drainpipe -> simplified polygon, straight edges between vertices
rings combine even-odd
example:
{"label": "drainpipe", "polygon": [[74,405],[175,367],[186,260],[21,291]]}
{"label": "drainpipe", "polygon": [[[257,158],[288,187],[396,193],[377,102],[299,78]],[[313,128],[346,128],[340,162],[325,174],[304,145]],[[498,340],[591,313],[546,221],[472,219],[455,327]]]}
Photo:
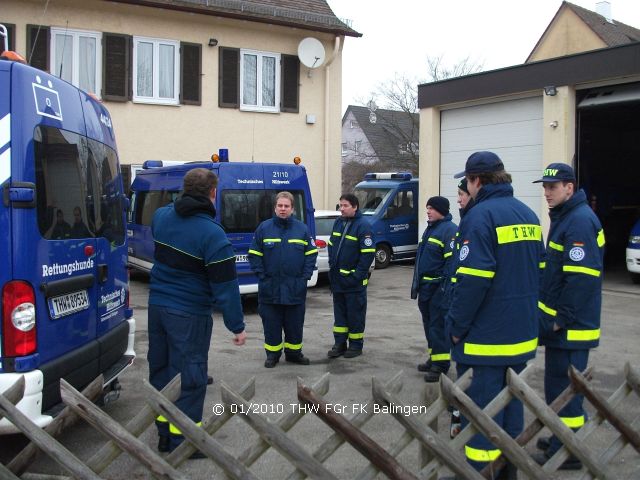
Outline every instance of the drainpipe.
{"label": "drainpipe", "polygon": [[342,49],[343,43],[341,36],[335,36],[334,41],[334,48],[332,53],[325,65],[325,91],[324,126],[324,179],[323,184],[324,208],[329,209],[328,197],[329,195],[329,163],[330,157],[329,146],[330,128],[329,130],[330,94],[330,65]]}

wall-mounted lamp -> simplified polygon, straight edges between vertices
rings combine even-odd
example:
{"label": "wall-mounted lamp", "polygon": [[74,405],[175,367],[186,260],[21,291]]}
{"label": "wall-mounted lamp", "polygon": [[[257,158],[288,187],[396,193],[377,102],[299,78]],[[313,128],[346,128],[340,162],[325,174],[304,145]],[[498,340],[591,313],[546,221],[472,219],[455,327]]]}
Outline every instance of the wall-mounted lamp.
{"label": "wall-mounted lamp", "polygon": [[550,96],[554,96],[557,94],[557,90],[556,86],[552,86],[545,86],[544,89],[545,95]]}
{"label": "wall-mounted lamp", "polygon": [[210,38],[208,42],[208,46],[213,47],[217,46],[218,44],[218,40],[214,38]]}
{"label": "wall-mounted lamp", "polygon": [[558,127],[558,121],[555,120],[549,123],[549,125],[550,127],[555,129],[556,128]]}

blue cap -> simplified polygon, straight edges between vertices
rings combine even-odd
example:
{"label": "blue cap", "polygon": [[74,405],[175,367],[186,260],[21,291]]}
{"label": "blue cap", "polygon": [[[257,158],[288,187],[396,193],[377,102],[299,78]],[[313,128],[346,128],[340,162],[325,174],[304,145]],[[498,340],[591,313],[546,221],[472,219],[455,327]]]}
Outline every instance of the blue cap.
{"label": "blue cap", "polygon": [[456,178],[460,178],[467,175],[475,175],[483,173],[490,173],[504,170],[504,165],[499,157],[495,153],[486,151],[480,151],[472,154],[467,160],[465,166],[465,171],[459,173],[453,176]]}
{"label": "blue cap", "polygon": [[570,181],[575,182],[576,180],[575,173],[572,167],[564,163],[550,163],[547,167],[543,172],[543,176],[539,179],[532,182],[532,183],[551,182]]}

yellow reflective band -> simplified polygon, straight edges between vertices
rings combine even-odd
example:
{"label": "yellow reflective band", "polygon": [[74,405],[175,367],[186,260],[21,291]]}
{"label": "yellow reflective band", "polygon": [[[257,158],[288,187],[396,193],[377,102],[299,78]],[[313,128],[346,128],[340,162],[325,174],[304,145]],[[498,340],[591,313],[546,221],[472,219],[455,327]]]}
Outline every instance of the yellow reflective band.
{"label": "yellow reflective band", "polygon": [[315,254],[319,251],[316,249],[311,249],[313,250],[309,250],[305,252],[305,255],[308,255]]}
{"label": "yellow reflective band", "polygon": [[280,344],[275,346],[269,345],[265,343],[264,346],[265,349],[269,351],[275,352],[279,352],[283,347],[283,343]]}
{"label": "yellow reflective band", "polygon": [[549,241],[548,246],[548,247],[561,252],[564,251],[564,247],[561,245],[551,241]]}
{"label": "yellow reflective band", "polygon": [[280,238],[265,238],[264,240],[263,238],[263,243],[278,243],[282,241]]}
{"label": "yellow reflective band", "polygon": [[492,345],[488,344],[478,344],[464,343],[464,353],[468,355],[487,356],[515,356],[531,352],[536,350],[538,343],[538,337],[527,341],[515,344]]}
{"label": "yellow reflective band", "polygon": [[449,353],[442,353],[444,354],[439,354],[431,355],[431,357],[430,357],[432,361],[447,361],[451,360],[451,354]]}
{"label": "yellow reflective band", "polygon": [[496,229],[498,244],[503,244],[524,241],[541,241],[542,235],[541,226],[530,224],[519,224],[515,225],[507,225],[509,226],[496,227]]}
{"label": "yellow reflective band", "polygon": [[456,272],[457,273],[475,276],[487,278],[492,278],[495,276],[495,272],[491,271],[476,269],[465,267],[459,267]]}
{"label": "yellow reflective band", "polygon": [[427,280],[428,281],[433,280],[437,280],[443,278],[441,277],[431,277],[426,276],[422,277],[423,280]]}
{"label": "yellow reflective band", "polygon": [[360,252],[363,253],[375,253],[375,248],[369,248],[365,249],[361,249]]}
{"label": "yellow reflective band", "polygon": [[247,251],[249,252],[247,253],[259,256],[263,256],[265,255],[261,252],[254,250],[251,249]]}
{"label": "yellow reflective band", "polygon": [[605,244],[605,237],[604,232],[602,229],[598,232],[597,239],[597,243],[599,247],[603,247]]}
{"label": "yellow reflective band", "polygon": [[[174,424],[170,423],[169,426],[169,430],[170,434],[177,435],[182,435],[182,433],[180,429],[176,426]],[[201,421],[196,423],[196,426],[200,427],[202,426],[202,422]]]}
{"label": "yellow reflective band", "polygon": [[330,239],[328,242],[328,245],[333,246],[333,244]]}
{"label": "yellow reflective band", "polygon": [[350,235],[345,235],[345,239],[346,239],[354,241],[358,241],[358,238]]}
{"label": "yellow reflective band", "polygon": [[427,241],[431,243],[437,244],[438,245],[444,248],[444,243],[436,238],[432,237],[429,237]]}
{"label": "yellow reflective band", "polygon": [[298,344],[293,344],[285,342],[284,345],[285,348],[291,350],[301,350],[301,349],[303,345],[302,343]]}
{"label": "yellow reflective band", "polygon": [[444,253],[443,257],[446,258],[447,258],[453,255],[453,252],[446,252],[448,253]]}
{"label": "yellow reflective band", "polygon": [[432,348],[428,348],[427,351],[430,355],[432,351]]}
{"label": "yellow reflective band", "polygon": [[165,417],[161,415],[160,415],[156,417],[156,421],[162,423],[168,423],[168,419]]}
{"label": "yellow reflective band", "polygon": [[539,268],[542,269],[546,268],[546,262],[540,262],[539,264]]}
{"label": "yellow reflective band", "polygon": [[583,414],[582,416],[574,417],[560,417],[561,421],[567,426],[570,428],[576,429],[582,427],[585,423],[585,418]]}
{"label": "yellow reflective band", "polygon": [[455,277],[451,277],[451,283],[457,283],[457,278]]}
{"label": "yellow reflective band", "polygon": [[564,265],[563,267],[563,271],[566,272],[581,273],[593,276],[598,277],[601,275],[601,271],[585,267],[576,266],[570,265]]}
{"label": "yellow reflective band", "polygon": [[498,458],[501,454],[501,450],[497,449],[493,450],[482,450],[473,448],[465,445],[465,454],[467,458],[473,461],[480,462],[491,462]]}
{"label": "yellow reflective band", "polygon": [[207,266],[212,265],[214,264],[223,262],[229,260],[233,258],[235,259],[235,256],[233,256],[225,259],[213,261],[207,264]]}
{"label": "yellow reflective band", "polygon": [[308,242],[304,240],[298,239],[289,239],[288,242],[289,243],[301,244],[306,246],[307,244],[308,246]]}
{"label": "yellow reflective band", "polygon": [[351,273],[351,271],[343,269],[339,269],[339,272],[347,275]]}
{"label": "yellow reflective band", "polygon": [[538,301],[538,305],[539,309],[551,316],[557,316],[557,311],[545,305],[545,304],[540,301]]}
{"label": "yellow reflective band", "polygon": [[349,333],[348,336],[349,339],[363,339],[364,335],[364,333]]}
{"label": "yellow reflective band", "polygon": [[368,279],[365,278],[362,282],[363,287],[364,286],[368,285]]}
{"label": "yellow reflective band", "polygon": [[567,330],[567,341],[587,341],[598,340],[600,337],[600,329],[596,329],[592,330]]}
{"label": "yellow reflective band", "polygon": [[332,234],[333,235],[338,236],[338,237],[342,236],[342,233],[333,231]]}
{"label": "yellow reflective band", "polygon": [[348,327],[333,326],[333,332],[336,333],[348,333]]}

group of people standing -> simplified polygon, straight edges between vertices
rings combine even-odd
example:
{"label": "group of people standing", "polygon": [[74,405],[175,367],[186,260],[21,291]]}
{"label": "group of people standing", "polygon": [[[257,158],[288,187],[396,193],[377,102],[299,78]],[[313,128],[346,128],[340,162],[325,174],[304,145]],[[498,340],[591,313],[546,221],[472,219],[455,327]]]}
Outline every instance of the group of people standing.
{"label": "group of people standing", "polygon": [[[545,346],[545,398],[549,404],[569,385],[568,370],[571,365],[580,370],[586,369],[589,351],[599,343],[604,234],[601,225],[588,205],[584,191],[577,189],[575,173],[570,166],[560,163],[550,164],[536,183],[542,183],[550,214],[551,225],[545,249],[540,221],[530,208],[514,197],[511,179],[499,157],[494,152],[476,152],[468,158],[465,167],[455,178],[465,177],[459,184],[460,226],[452,224],[448,201],[443,197],[432,197],[427,202],[428,225],[419,244],[411,293],[418,300],[428,344],[429,360],[417,366],[427,382],[434,382],[449,369],[450,360],[455,360],[458,377],[472,367],[473,379],[466,393],[482,409],[505,388],[508,368],[520,373],[535,355],[539,343]],[[479,471],[502,454],[484,435],[476,434],[465,446],[467,461]],[[515,398],[493,419],[514,439],[523,430],[523,405]],[[577,431],[585,422],[586,414],[582,406],[582,396],[577,395],[558,414],[567,427]],[[543,452],[533,457],[543,465],[562,445],[556,436],[538,439],[537,446]],[[516,479],[515,468],[508,464],[495,478]],[[572,455],[560,469],[580,469],[582,464]],[[463,417],[462,428],[468,422]]]}
{"label": "group of people standing", "polygon": [[[447,198],[436,196],[426,202],[428,225],[418,246],[410,297],[417,298],[428,346],[428,359],[417,367],[428,383],[447,373],[453,359],[459,377],[472,367],[474,376],[466,394],[482,409],[506,386],[507,369],[521,372],[534,356],[539,344],[545,345],[545,397],[549,404],[569,385],[568,367],[585,370],[590,350],[599,343],[604,236],[600,223],[588,205],[584,191],[578,190],[573,168],[560,162],[549,165],[540,179],[550,211],[551,225],[545,249],[540,221],[531,209],[514,197],[510,175],[495,152],[476,152],[467,159],[464,171],[457,174],[461,223],[457,227],[452,221]],[[185,174],[183,194],[175,203],[157,210],[152,225],[155,249],[149,300],[149,372],[151,385],[161,390],[175,374],[182,373],[182,391],[176,405],[196,423],[201,422],[207,377],[207,361],[213,308],[221,313],[226,327],[234,334],[234,344],[243,345],[246,337],[236,274],[234,252],[221,226],[214,221],[217,178],[210,170],[196,168]],[[273,217],[259,224],[249,250],[249,262],[259,281],[258,308],[264,327],[265,368],[275,368],[284,352],[285,361],[306,366],[311,362],[302,352],[307,283],[313,273],[318,250],[306,225],[294,217],[294,198],[288,191],[276,194]],[[335,221],[328,244],[331,286],[334,312],[334,344],[326,356],[352,358],[363,354],[369,268],[375,256],[375,242],[370,224],[360,213],[358,199],[352,193],[340,196],[340,217]],[[502,454],[486,437],[477,433],[465,446],[466,459],[479,470]],[[514,438],[523,430],[523,405],[514,398],[494,420]],[[160,451],[170,451],[184,439],[178,429],[160,415],[157,419]],[[587,419],[579,394],[558,413],[566,426],[576,431]],[[535,459],[544,464],[561,446],[557,437],[539,438],[538,447],[544,452]],[[516,478],[513,466],[508,464],[496,478]],[[581,468],[580,462],[571,456],[560,468]]]}

